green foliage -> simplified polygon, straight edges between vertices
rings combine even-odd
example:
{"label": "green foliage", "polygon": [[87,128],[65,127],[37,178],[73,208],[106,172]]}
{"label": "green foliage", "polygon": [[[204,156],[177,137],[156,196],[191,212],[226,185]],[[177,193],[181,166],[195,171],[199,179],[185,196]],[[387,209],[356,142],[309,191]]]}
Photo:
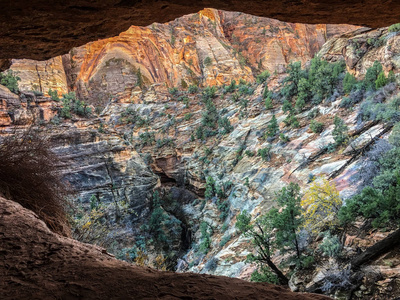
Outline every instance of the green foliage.
{"label": "green foliage", "polygon": [[266,133],[267,137],[275,137],[279,130],[279,126],[276,118],[274,114],[272,117],[272,118],[268,124]]}
{"label": "green foliage", "polygon": [[197,93],[199,90],[198,86],[192,84],[192,86],[191,84],[188,88],[188,93],[193,94]]}
{"label": "green foliage", "polygon": [[310,67],[307,69],[301,69],[301,62],[293,62],[289,64],[287,69],[288,75],[283,81],[283,86],[281,90],[281,93],[285,100],[290,100],[297,95],[296,108],[300,112],[308,102],[312,101],[313,104],[317,104],[321,103],[323,99],[332,95],[339,82],[341,75],[345,69],[345,65],[343,61],[333,63],[329,63],[316,56],[311,61]]}
{"label": "green foliage", "polygon": [[256,80],[258,84],[264,83],[270,76],[270,74],[268,70],[266,70],[264,71],[258,75],[257,74]]}
{"label": "green foliage", "polygon": [[182,89],[186,89],[188,86],[185,80],[182,78],[181,81],[181,85]]}
{"label": "green foliage", "polygon": [[140,134],[139,137],[144,147],[145,146],[149,146],[155,143],[155,134],[156,133],[147,131],[145,132]]}
{"label": "green foliage", "polygon": [[289,112],[289,113],[293,112],[293,108],[291,104],[288,100],[284,100],[282,108],[282,110],[284,113]]}
{"label": "green foliage", "polygon": [[193,115],[192,113],[186,113],[184,116],[184,120],[187,121],[189,121]]}
{"label": "green foliage", "polygon": [[[276,202],[280,205],[280,209],[273,208],[265,214],[258,217],[252,225],[251,220],[251,215],[245,210],[237,216],[235,227],[244,235],[251,238],[253,245],[256,249],[256,254],[249,254],[246,261],[258,263],[258,270],[254,276],[254,280],[265,280],[270,281],[273,277],[273,282],[287,284],[287,279],[285,276],[271,260],[275,250],[279,250],[281,254],[288,252],[294,253],[299,266],[305,266],[302,263],[303,258],[301,255],[299,231],[303,221],[300,203],[301,198],[299,194],[300,188],[297,184],[291,183],[288,186],[283,188],[280,192],[276,194]],[[275,238],[271,235],[275,232]],[[271,270],[275,274],[272,276]]]}
{"label": "green foliage", "polygon": [[265,161],[269,161],[271,158],[271,152],[270,154],[272,147],[273,146],[268,146],[264,148],[258,150],[257,154]]}
{"label": "green foliage", "polygon": [[268,85],[265,85],[263,92],[263,99],[265,99],[269,97],[271,98],[271,93],[268,88]]}
{"label": "green foliage", "polygon": [[396,82],[396,77],[392,69],[391,71],[389,71],[388,77],[387,79],[388,83],[395,82]]}
{"label": "green foliage", "polygon": [[200,225],[201,237],[200,236],[201,241],[199,247],[200,252],[207,254],[211,245],[211,238],[212,230],[207,222],[203,221]]}
{"label": "green foliage", "polygon": [[385,75],[383,71],[381,71],[378,75],[378,76],[375,82],[375,88],[378,89],[385,86],[388,82],[388,80]]}
{"label": "green foliage", "polygon": [[398,24],[392,24],[390,27],[389,25],[388,32],[399,32],[400,30],[400,23],[396,23]]}
{"label": "green foliage", "polygon": [[311,120],[310,125],[310,129],[315,133],[320,133],[322,132],[324,128],[324,124],[320,122],[313,120]]}
{"label": "green foliage", "polygon": [[121,113],[121,117],[120,122],[123,124],[134,124],[138,126],[139,127],[141,127],[149,124],[149,120],[147,119],[142,118],[139,112],[134,109],[133,106],[129,106]]}
{"label": "green foliage", "polygon": [[165,146],[175,147],[175,143],[173,139],[168,137],[167,138],[159,139],[156,140],[156,146],[157,148],[161,148]]}
{"label": "green foliage", "polygon": [[228,242],[229,242],[232,236],[230,234],[223,236],[223,237],[220,242],[219,246],[222,247],[224,247],[227,243]]}
{"label": "green foliage", "polygon": [[248,210],[243,210],[238,216],[237,214],[235,226],[241,233],[245,233],[252,229],[253,228],[250,224],[251,219],[251,215],[246,211]]}
{"label": "green foliage", "polygon": [[376,120],[388,122],[393,122],[400,119],[400,110],[399,112],[400,97],[395,96],[395,97],[391,99],[385,103],[377,103],[372,99],[368,99],[362,103],[360,111],[360,117],[364,120]]}
{"label": "green foliage", "polygon": [[211,176],[208,176],[206,179],[206,188],[205,193],[204,195],[206,200],[208,200],[212,199],[215,195],[216,192],[215,181]]}
{"label": "green foliage", "polygon": [[298,231],[303,222],[301,205],[300,188],[298,184],[290,183],[287,187],[283,187],[277,195],[276,201],[282,208],[279,210],[275,208],[270,210],[270,216],[273,226],[276,230],[275,238],[275,242],[282,254],[289,251],[294,251],[298,259],[300,259],[301,253]]}
{"label": "green foliage", "polygon": [[281,90],[281,94],[285,97],[286,100],[292,99],[293,96],[297,95],[298,91],[298,85],[301,78],[305,78],[307,77],[307,73],[301,68],[301,62],[292,62],[287,66],[287,70],[288,76],[284,78],[283,83],[284,84]]}
{"label": "green foliage", "polygon": [[342,248],[341,244],[338,237],[336,236],[332,236],[330,232],[328,231],[327,230],[324,237],[322,242],[319,246],[319,250],[323,253],[323,255],[331,257],[338,257],[339,254]]}
{"label": "green foliage", "polygon": [[389,138],[390,145],[385,151],[380,153],[375,160],[377,169],[373,178],[368,181],[369,186],[364,187],[360,193],[351,198],[346,201],[346,205],[342,206],[339,212],[339,218],[343,224],[347,224],[351,223],[359,216],[367,219],[371,219],[373,227],[383,227],[388,225],[397,224],[400,216],[400,135],[400,122],[393,127],[392,133]]}
{"label": "green foliage", "polygon": [[70,92],[67,94],[63,94],[62,100],[63,106],[59,111],[58,113],[59,117],[66,119],[72,118],[72,114],[75,114],[83,117],[87,117],[91,112],[91,108],[86,105],[84,101],[81,101],[76,98],[76,96],[75,92]]}
{"label": "green foliage", "polygon": [[8,70],[7,72],[0,73],[0,84],[7,87],[10,91],[16,94],[19,92],[18,81],[22,80],[21,79],[20,77],[15,74],[12,70]]}
{"label": "green foliage", "polygon": [[343,80],[343,91],[347,94],[349,94],[353,89],[356,85],[357,84],[357,80],[354,76],[347,72]]}
{"label": "green foliage", "polygon": [[167,242],[167,238],[164,231],[162,227],[167,220],[168,218],[161,206],[161,200],[158,191],[153,192],[153,200],[152,211],[149,222],[149,228],[150,232],[154,237],[157,243],[161,244]]}
{"label": "green foliage", "polygon": [[205,88],[202,93],[202,98],[205,103],[206,103],[211,99],[215,98],[216,97],[216,93],[217,89],[215,86],[209,86]]}
{"label": "green foliage", "polygon": [[318,108],[315,108],[313,109],[308,113],[307,118],[311,120],[317,118],[315,117],[319,116],[320,112]]}
{"label": "green foliage", "polygon": [[230,122],[228,118],[227,117],[223,117],[218,120],[218,124],[221,129],[222,127],[222,134],[227,134],[233,131],[233,127]]}
{"label": "green foliage", "polygon": [[273,105],[271,97],[268,96],[265,100],[265,107],[268,111],[269,110],[273,108]]}
{"label": "green foliage", "polygon": [[334,121],[334,128],[332,132],[333,137],[335,141],[336,146],[339,146],[345,143],[348,139],[348,128],[345,124],[343,120],[337,116],[335,116]]}
{"label": "green foliage", "polygon": [[299,82],[298,89],[298,93],[296,102],[295,107],[297,111],[301,112],[306,104],[308,102],[309,102],[311,95],[311,86],[307,79],[303,78],[301,78]]}
{"label": "green foliage", "polygon": [[174,96],[177,95],[178,91],[178,88],[176,87],[171,87],[173,88],[169,88],[168,90],[170,94]]}
{"label": "green foliage", "polygon": [[211,58],[207,56],[204,60],[203,62],[204,66],[208,67],[212,65],[212,60]]}
{"label": "green foliage", "polygon": [[280,133],[279,137],[281,141],[285,143],[290,141],[289,137],[285,135],[282,133]]}
{"label": "green foliage", "polygon": [[340,61],[335,63],[330,63],[318,57],[316,57],[311,60],[311,67],[310,65],[308,80],[311,88],[312,96],[313,100],[311,101],[315,104],[321,103],[323,99],[330,96],[334,91],[339,81],[339,76],[343,73],[345,69],[345,65],[344,61]]}
{"label": "green foliage", "polygon": [[262,283],[262,282],[274,284],[278,284],[279,282],[279,278],[272,272],[271,272],[269,268],[265,266],[261,266],[255,270],[251,275],[250,281],[254,282],[258,282]]}
{"label": "green foliage", "polygon": [[254,89],[249,85],[248,85],[244,82],[245,83],[240,83],[238,86],[238,91],[239,95],[252,95],[254,93]]}
{"label": "green foliage", "polygon": [[383,68],[380,62],[379,61],[375,61],[373,65],[369,68],[367,70],[363,83],[364,88],[367,90],[375,90],[376,88],[376,81],[379,75],[383,70]]}
{"label": "green foliage", "polygon": [[300,123],[298,122],[297,117],[293,114],[295,113],[291,113],[284,119],[283,123],[284,122],[286,126],[289,126],[293,128],[298,128],[300,127]]}
{"label": "green foliage", "polygon": [[57,90],[52,90],[51,87],[48,91],[48,95],[50,96],[52,100],[57,102],[60,101],[60,98],[59,98]]}
{"label": "green foliage", "polygon": [[364,188],[361,193],[353,197],[347,201],[345,206],[343,206],[339,212],[339,220],[344,224],[348,224],[355,221],[356,217],[361,216],[366,219],[372,219],[372,225],[375,227],[382,227],[393,224],[398,224],[398,220],[400,216],[400,205],[399,201],[400,191],[400,176],[398,176],[395,185],[390,186],[388,190],[382,191],[369,186]]}
{"label": "green foliage", "polygon": [[225,94],[228,93],[232,93],[236,90],[237,86],[236,85],[236,81],[233,79],[232,79],[230,84],[229,86],[225,86],[224,89],[223,93]]}
{"label": "green foliage", "polygon": [[246,150],[245,152],[245,156],[246,155],[249,157],[253,157],[255,155],[254,152],[250,151],[251,150]]}

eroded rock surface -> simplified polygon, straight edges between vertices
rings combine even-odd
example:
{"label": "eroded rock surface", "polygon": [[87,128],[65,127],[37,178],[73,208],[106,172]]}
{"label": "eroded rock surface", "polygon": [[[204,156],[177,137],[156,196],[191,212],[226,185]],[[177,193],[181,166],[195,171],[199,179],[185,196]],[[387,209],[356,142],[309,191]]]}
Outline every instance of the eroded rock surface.
{"label": "eroded rock surface", "polygon": [[132,26],[126,31],[114,37],[93,42],[81,47],[74,48],[66,55],[41,62],[26,60],[13,60],[11,69],[22,78],[19,86],[22,91],[35,90],[46,93],[50,88],[58,91],[60,95],[71,90],[76,91],[80,99],[84,99],[92,104],[104,106],[111,98],[121,95],[134,97],[138,90],[137,85],[146,86],[157,83],[171,87],[185,88],[192,84],[204,86],[229,84],[232,80],[254,82],[256,76],[263,70],[267,70],[271,73],[283,73],[288,63],[294,60],[299,60],[304,63],[312,58],[330,38],[358,27],[347,25],[314,25],[287,23],[272,19],[262,18],[241,13],[220,11],[212,9],[204,9],[198,13],[185,16],[165,24],[155,23],[147,27]]}

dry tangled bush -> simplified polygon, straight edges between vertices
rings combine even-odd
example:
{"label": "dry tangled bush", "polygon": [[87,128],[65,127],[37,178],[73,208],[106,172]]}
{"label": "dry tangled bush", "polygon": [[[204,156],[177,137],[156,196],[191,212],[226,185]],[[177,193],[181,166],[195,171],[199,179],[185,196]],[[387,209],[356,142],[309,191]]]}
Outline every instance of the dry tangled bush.
{"label": "dry tangled bush", "polygon": [[68,236],[70,235],[70,231],[66,214],[66,197],[70,192],[67,185],[62,180],[60,174],[57,170],[57,166],[60,162],[57,156],[51,152],[51,148],[48,139],[31,129],[21,132],[16,132],[5,137],[0,137],[0,193],[6,198],[12,200],[33,211],[47,224],[49,228],[55,232]]}

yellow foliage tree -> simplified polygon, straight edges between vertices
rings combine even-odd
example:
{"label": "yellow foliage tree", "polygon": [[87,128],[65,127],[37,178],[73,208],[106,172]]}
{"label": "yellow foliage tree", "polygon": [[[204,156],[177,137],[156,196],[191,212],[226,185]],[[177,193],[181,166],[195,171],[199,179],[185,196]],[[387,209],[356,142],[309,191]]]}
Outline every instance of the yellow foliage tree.
{"label": "yellow foliage tree", "polygon": [[337,213],[342,204],[339,194],[334,182],[329,182],[326,178],[321,178],[313,181],[302,199],[301,204],[304,209],[304,218],[305,220],[304,227],[315,234],[328,227],[334,227],[338,225]]}

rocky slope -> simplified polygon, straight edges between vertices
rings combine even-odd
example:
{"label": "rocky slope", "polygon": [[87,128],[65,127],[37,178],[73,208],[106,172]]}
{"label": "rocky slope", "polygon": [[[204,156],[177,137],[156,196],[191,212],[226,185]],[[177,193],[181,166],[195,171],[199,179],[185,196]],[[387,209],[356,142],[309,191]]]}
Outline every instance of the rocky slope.
{"label": "rocky slope", "polygon": [[[18,97],[5,89],[1,89],[2,111],[1,125],[6,132],[14,125],[29,124],[36,118],[54,142],[54,150],[65,158],[66,165],[62,167],[66,176],[78,191],[75,236],[84,241],[100,244],[125,260],[133,261],[144,247],[150,263],[160,255],[169,256],[166,262],[169,268],[184,271],[215,274],[248,279],[256,266],[244,262],[251,250],[248,239],[240,235],[234,225],[237,214],[246,209],[254,218],[274,206],[277,191],[290,182],[298,182],[304,191],[308,186],[310,175],[330,177],[345,200],[358,188],[350,179],[359,169],[362,162],[359,156],[352,160],[352,151],[359,150],[373,138],[387,139],[389,133],[380,122],[357,123],[357,115],[362,103],[347,109],[340,106],[344,96],[338,93],[331,99],[315,106],[319,113],[312,118],[325,124],[321,135],[311,131],[308,111],[298,112],[299,128],[284,126],[285,113],[277,100],[269,111],[265,109],[263,95],[265,84],[254,84],[254,73],[266,69],[276,73],[268,79],[268,88],[275,93],[281,88],[286,64],[293,58],[305,62],[321,47],[321,56],[330,61],[345,60],[347,69],[361,79],[375,60],[381,60],[387,75],[390,69],[398,72],[398,36],[383,29],[373,30],[363,29],[329,40],[324,46],[325,34],[342,31],[328,26],[295,25],[238,14],[205,10],[169,24],[146,28],[132,28],[118,37],[93,43],[77,49],[62,59],[68,84],[91,103],[102,103],[111,94],[111,99],[103,110],[94,112],[88,117],[73,116],[69,121],[54,117],[63,104],[25,91]],[[396,296],[398,292],[397,253],[391,252],[365,268],[362,286],[356,291],[359,298]],[[208,108],[203,102],[207,84],[228,84],[232,78],[248,80],[229,92],[219,86],[212,101],[219,116],[230,120],[233,130],[223,134],[221,127],[217,134],[206,139],[197,139],[197,131]],[[307,273],[292,276],[291,287],[296,290],[310,287],[324,280],[324,273],[330,264],[337,268],[336,262],[321,257],[320,264]],[[314,155],[333,141],[334,116],[341,116],[347,125],[353,142],[339,151]],[[387,236],[390,232],[370,231],[363,237],[348,233],[344,251],[349,257]],[[205,88],[197,92],[167,90],[173,86],[181,87],[182,79],[192,84],[185,69],[193,59],[193,71]],[[207,177],[212,177],[223,190],[225,207],[217,199],[204,200]],[[272,142],[265,138],[265,131],[274,114],[277,118],[281,131],[290,141],[276,139]],[[204,221],[212,228],[208,254],[198,250],[203,239],[200,225]],[[390,84],[373,96],[384,101],[399,93],[395,84]],[[161,44],[145,46],[141,53],[131,51],[129,47],[138,47],[144,37],[150,44],[156,40]],[[33,78],[35,68],[25,67],[20,63],[21,78]],[[256,153],[270,146],[270,161],[264,160]],[[164,237],[155,232],[154,223],[161,224]],[[139,68],[143,77],[143,87],[137,86]],[[209,66],[202,65],[206,56],[214,57]],[[175,44],[171,44],[171,24],[174,28]],[[250,58],[240,67],[240,55]],[[222,46],[220,39],[230,44],[230,51]],[[224,68],[233,68],[235,74],[225,73]],[[152,56],[159,46],[162,56]],[[47,79],[40,81],[52,83],[52,72]],[[22,79],[21,88],[29,85]],[[187,65],[185,56],[178,53],[188,53]],[[51,86],[42,85],[43,92]],[[183,44],[187,35],[189,45]],[[25,71],[32,76],[21,76]]]}

